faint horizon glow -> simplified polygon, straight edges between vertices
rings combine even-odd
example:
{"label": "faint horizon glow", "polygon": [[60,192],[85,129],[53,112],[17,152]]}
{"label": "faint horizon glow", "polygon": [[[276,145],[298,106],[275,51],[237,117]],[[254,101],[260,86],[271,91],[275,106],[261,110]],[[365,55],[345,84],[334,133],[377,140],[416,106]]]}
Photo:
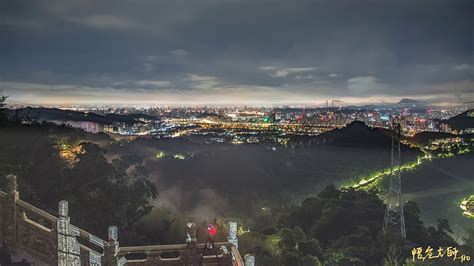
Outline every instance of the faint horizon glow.
{"label": "faint horizon glow", "polygon": [[[30,105],[51,106],[90,105],[127,106],[133,105],[152,106],[325,106],[327,101],[329,107],[369,105],[377,105],[394,104],[398,102],[403,98],[408,98],[421,101],[430,101],[432,96],[421,96],[405,97],[384,95],[367,97],[343,97],[319,96],[310,97],[303,95],[294,95],[291,97],[280,97],[273,95],[267,99],[263,97],[252,97],[252,95],[242,95],[235,97],[222,95],[212,95],[200,96],[192,94],[161,94],[139,95],[134,94],[114,95],[105,95],[99,98],[93,98],[85,96],[80,96],[68,97],[57,95],[44,96],[31,94],[25,95],[18,95],[13,92],[6,91],[4,94],[8,97],[7,103],[14,105]],[[464,104],[454,101],[441,101],[437,102],[428,102],[434,106],[450,106]]]}
{"label": "faint horizon glow", "polygon": [[244,106],[323,106],[327,105],[335,107],[353,105],[386,104],[398,103],[403,98],[408,98],[425,102],[435,106],[456,105],[463,104],[459,100],[472,98],[472,93],[466,93],[462,95],[456,95],[444,93],[425,95],[408,95],[404,97],[393,95],[350,96],[324,95],[316,90],[303,92],[299,91],[282,90],[270,87],[231,87],[223,89],[193,90],[144,90],[134,91],[122,90],[109,87],[101,88],[73,85],[52,85],[45,89],[39,84],[0,82],[4,86],[3,94],[8,96],[7,103],[14,105],[32,105],[55,106],[88,105],[128,106],[133,105],[156,106]]}

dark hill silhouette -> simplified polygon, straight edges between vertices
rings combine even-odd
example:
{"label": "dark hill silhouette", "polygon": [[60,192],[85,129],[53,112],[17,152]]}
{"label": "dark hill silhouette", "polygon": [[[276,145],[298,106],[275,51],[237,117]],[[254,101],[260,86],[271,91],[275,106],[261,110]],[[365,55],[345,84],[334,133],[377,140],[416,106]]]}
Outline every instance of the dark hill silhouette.
{"label": "dark hill silhouette", "polygon": [[384,134],[380,130],[368,128],[364,123],[359,121],[355,121],[346,126],[346,127],[322,134],[317,138],[326,143],[336,145],[353,145],[376,146],[386,146],[390,145],[390,138]]}
{"label": "dark hill silhouette", "polygon": [[455,116],[443,121],[443,122],[448,124],[452,129],[460,130],[464,130],[468,128],[474,128],[474,116],[470,116],[469,114],[474,112],[474,109],[472,109]]}
{"label": "dark hill silhouette", "polygon": [[407,98],[405,98],[401,99],[398,103],[399,104],[411,104],[411,105],[415,104],[419,104],[421,102],[419,101]]}
{"label": "dark hill silhouette", "polygon": [[158,118],[156,117],[143,114],[131,114],[127,115],[113,114],[102,115],[95,113],[90,112],[88,113],[76,111],[69,110],[65,110],[54,108],[36,108],[28,107],[15,110],[9,110],[9,116],[18,116],[19,118],[26,119],[36,120],[40,121],[45,120],[74,121],[87,121],[102,124],[112,124],[116,122],[131,124],[139,122],[139,119],[142,118],[152,120],[158,120]]}
{"label": "dark hill silhouette", "polygon": [[416,134],[412,137],[407,139],[410,141],[419,144],[427,144],[431,141],[436,139],[447,138],[457,137],[459,135],[450,134],[452,133],[436,132],[421,132]]}
{"label": "dark hill silhouette", "polygon": [[326,145],[350,147],[360,147],[375,148],[390,149],[391,145],[391,136],[390,138],[391,131],[380,128],[370,128],[360,121],[355,121],[342,128],[326,132],[314,137],[298,137],[294,139],[292,144],[299,144],[304,146],[309,145]]}

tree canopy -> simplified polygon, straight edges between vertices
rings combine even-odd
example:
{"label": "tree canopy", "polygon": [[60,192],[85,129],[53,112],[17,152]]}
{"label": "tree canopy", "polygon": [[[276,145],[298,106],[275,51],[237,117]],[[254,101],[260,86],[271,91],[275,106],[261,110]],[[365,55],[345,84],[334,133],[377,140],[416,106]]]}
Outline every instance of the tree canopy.
{"label": "tree canopy", "polygon": [[[337,189],[331,184],[317,195],[306,199],[299,208],[288,214],[281,217],[276,226],[276,233],[269,234],[253,232],[242,236],[244,251],[256,253],[260,261],[270,262],[274,265],[320,265],[320,261],[328,265],[382,265],[386,262],[395,261],[402,262],[411,257],[411,248],[421,246],[425,247],[429,246],[436,247],[458,246],[450,235],[451,231],[448,221],[444,219],[439,220],[437,227],[425,227],[420,218],[420,210],[415,202],[408,201],[405,205],[405,215],[407,227],[407,239],[402,250],[394,249],[397,238],[392,235],[383,233],[382,228],[385,206],[383,202],[378,196],[378,190],[367,191],[350,189]],[[463,241],[467,243],[472,243],[472,231],[471,236]]]}
{"label": "tree canopy", "polygon": [[[157,198],[157,191],[154,185],[147,179],[148,173],[141,159],[135,156],[124,156],[113,159],[106,159],[105,150],[96,144],[89,142],[83,142],[78,145],[75,162],[71,164],[61,157],[61,151],[56,138],[52,138],[51,131],[57,130],[57,126],[48,124],[33,124],[29,125],[10,125],[0,132],[0,175],[4,176],[11,173],[17,175],[21,198],[35,205],[53,213],[57,213],[57,205],[60,200],[68,200],[70,205],[70,214],[74,223],[100,236],[105,236],[108,225],[117,225],[124,234],[122,239],[126,239],[126,232],[132,232],[140,219],[151,211],[151,201]],[[0,178],[0,186],[3,186],[4,178]]]}

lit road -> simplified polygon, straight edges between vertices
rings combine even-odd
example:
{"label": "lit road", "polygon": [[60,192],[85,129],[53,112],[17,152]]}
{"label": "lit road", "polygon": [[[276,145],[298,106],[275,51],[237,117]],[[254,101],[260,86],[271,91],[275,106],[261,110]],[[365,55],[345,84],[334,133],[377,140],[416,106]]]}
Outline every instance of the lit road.
{"label": "lit road", "polygon": [[469,197],[464,199],[461,203],[460,207],[463,211],[463,213],[466,217],[473,218],[474,218],[474,195],[472,195]]}

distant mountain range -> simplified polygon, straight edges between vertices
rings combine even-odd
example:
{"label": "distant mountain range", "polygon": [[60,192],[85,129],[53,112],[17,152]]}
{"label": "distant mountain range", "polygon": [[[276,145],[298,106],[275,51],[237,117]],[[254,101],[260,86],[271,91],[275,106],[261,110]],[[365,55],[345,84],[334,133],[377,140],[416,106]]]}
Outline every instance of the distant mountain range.
{"label": "distant mountain range", "polygon": [[395,103],[386,103],[372,104],[360,106],[356,106],[352,105],[346,106],[347,109],[366,110],[370,110],[378,108],[385,108],[389,107],[402,108],[409,108],[413,110],[416,109],[421,111],[425,111],[424,109],[430,106],[431,103],[407,98],[402,98],[401,100]]}
{"label": "distant mountain range", "polygon": [[112,124],[117,122],[122,123],[131,124],[139,122],[140,117],[141,118],[149,120],[160,120],[156,117],[143,114],[129,114],[125,115],[117,114],[113,114],[101,115],[96,113],[88,112],[88,113],[76,111],[69,110],[65,110],[54,108],[37,108],[27,107],[23,108],[14,110],[9,110],[9,116],[16,116],[23,119],[27,119],[39,121],[44,121],[42,120],[51,121],[87,121],[96,123],[101,124]]}
{"label": "distant mountain range", "polygon": [[402,99],[396,104],[401,105],[413,105],[424,104],[424,102],[419,101],[407,98],[404,98]]}

